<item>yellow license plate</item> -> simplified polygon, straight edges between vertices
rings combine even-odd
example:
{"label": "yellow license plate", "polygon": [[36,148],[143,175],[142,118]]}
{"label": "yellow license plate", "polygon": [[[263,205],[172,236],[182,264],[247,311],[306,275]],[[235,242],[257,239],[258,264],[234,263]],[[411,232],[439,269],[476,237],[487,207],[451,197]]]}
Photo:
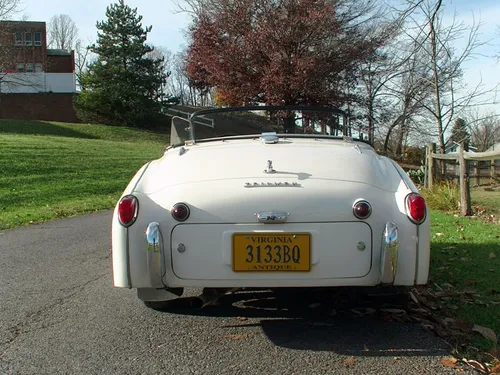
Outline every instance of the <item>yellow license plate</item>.
{"label": "yellow license plate", "polygon": [[310,271],[311,259],[311,237],[309,233],[237,233],[233,234],[232,241],[233,271],[238,272],[270,272],[293,271],[298,272]]}

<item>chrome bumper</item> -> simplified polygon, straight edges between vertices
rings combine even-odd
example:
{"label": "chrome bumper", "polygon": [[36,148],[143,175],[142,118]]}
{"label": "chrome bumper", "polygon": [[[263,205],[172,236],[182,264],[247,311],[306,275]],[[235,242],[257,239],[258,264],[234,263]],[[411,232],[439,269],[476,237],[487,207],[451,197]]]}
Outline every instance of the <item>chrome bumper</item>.
{"label": "chrome bumper", "polygon": [[392,222],[388,222],[385,227],[384,232],[382,238],[381,255],[380,274],[382,284],[390,285],[394,283],[395,278],[397,269],[398,251],[398,247],[399,243],[398,238],[398,229],[396,225]]}
{"label": "chrome bumper", "polygon": [[160,230],[158,222],[151,222],[147,227],[145,233],[147,245],[146,243],[147,262],[149,270],[150,282],[153,287],[149,288],[138,288],[137,291],[139,299],[146,301],[165,301],[177,298],[183,294],[183,288],[169,288],[164,285],[163,280],[166,271],[166,267],[163,237]]}

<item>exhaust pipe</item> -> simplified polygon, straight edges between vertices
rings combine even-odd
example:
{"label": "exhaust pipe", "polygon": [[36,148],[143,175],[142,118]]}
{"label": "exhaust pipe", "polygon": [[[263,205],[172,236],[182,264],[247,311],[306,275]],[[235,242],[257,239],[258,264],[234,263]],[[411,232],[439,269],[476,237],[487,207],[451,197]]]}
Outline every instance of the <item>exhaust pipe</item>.
{"label": "exhaust pipe", "polygon": [[201,295],[194,297],[191,303],[191,308],[202,308],[213,305],[216,305],[220,297],[229,293],[236,291],[241,288],[204,288]]}

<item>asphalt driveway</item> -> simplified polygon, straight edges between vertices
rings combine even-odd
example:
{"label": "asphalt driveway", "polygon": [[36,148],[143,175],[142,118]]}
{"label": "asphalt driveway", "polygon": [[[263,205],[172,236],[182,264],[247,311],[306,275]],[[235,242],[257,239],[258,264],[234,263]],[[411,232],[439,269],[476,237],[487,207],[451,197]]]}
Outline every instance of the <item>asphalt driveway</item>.
{"label": "asphalt driveway", "polygon": [[[135,291],[112,288],[110,261],[110,211],[12,230],[0,232],[0,374],[236,374],[452,374],[456,371],[445,367],[439,361],[451,351],[447,344],[417,325],[387,321],[373,316],[345,315],[328,308],[304,308],[300,313],[277,309],[273,295],[267,291],[238,292],[224,298],[222,305],[203,310],[184,309],[165,312],[148,309],[136,298]],[[197,294],[198,290],[189,290],[189,294]]]}

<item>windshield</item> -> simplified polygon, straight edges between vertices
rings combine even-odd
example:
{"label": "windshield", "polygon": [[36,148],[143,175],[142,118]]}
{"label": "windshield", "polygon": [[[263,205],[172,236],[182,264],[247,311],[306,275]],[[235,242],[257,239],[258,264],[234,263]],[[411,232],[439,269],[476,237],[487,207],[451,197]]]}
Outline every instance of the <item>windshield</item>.
{"label": "windshield", "polygon": [[345,112],[332,108],[297,106],[256,106],[252,107],[242,107],[212,108],[199,110],[192,113],[187,120],[180,117],[173,117],[172,124],[171,145],[179,144],[189,141],[196,142],[202,140],[220,137],[226,137],[252,135],[259,135],[263,133],[290,134],[311,134],[335,137],[351,137],[355,139],[364,140],[364,135],[359,132],[354,132],[350,126]]}

